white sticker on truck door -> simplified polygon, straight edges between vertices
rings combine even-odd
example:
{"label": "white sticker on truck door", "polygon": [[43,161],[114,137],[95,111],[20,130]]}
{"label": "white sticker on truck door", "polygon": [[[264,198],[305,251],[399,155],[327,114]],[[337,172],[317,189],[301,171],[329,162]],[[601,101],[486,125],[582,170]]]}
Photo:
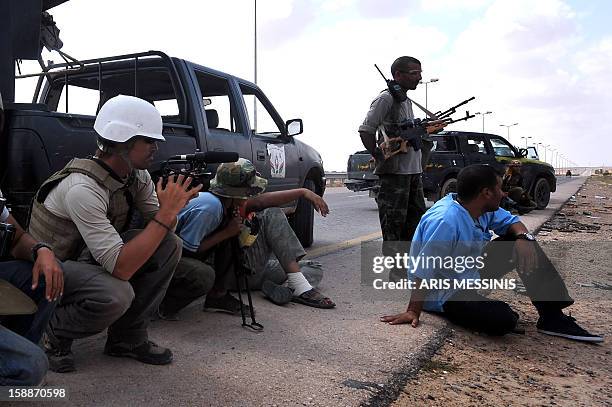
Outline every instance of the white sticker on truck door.
{"label": "white sticker on truck door", "polygon": [[284,145],[271,144],[267,144],[267,150],[269,157],[271,169],[271,178],[285,178],[286,166],[285,152]]}

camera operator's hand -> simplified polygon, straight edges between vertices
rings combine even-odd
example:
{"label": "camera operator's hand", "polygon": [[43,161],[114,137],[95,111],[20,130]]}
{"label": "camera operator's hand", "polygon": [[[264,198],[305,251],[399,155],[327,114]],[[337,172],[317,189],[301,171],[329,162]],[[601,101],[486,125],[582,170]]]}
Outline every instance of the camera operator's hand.
{"label": "camera operator's hand", "polygon": [[241,226],[243,222],[243,219],[239,212],[239,208],[234,208],[233,211],[232,217],[228,223],[224,230],[226,237],[233,237],[239,235],[241,230]]}
{"label": "camera operator's hand", "polygon": [[158,181],[156,190],[159,202],[160,210],[160,216],[166,217],[174,219],[179,212],[187,203],[191,199],[195,197],[202,188],[201,184],[194,188],[189,189],[192,181],[191,177],[185,177],[182,173],[176,177],[172,176],[168,177],[165,188],[162,187],[162,181],[161,177]]}
{"label": "camera operator's hand", "polygon": [[318,195],[314,192],[310,190],[306,189],[304,196],[304,198],[311,202],[315,210],[321,214],[324,218],[329,212],[329,208],[327,204],[323,199],[323,198]]}
{"label": "camera operator's hand", "polygon": [[427,123],[426,128],[427,133],[430,134],[436,133],[443,129],[446,125],[446,121],[442,120],[436,120]]}

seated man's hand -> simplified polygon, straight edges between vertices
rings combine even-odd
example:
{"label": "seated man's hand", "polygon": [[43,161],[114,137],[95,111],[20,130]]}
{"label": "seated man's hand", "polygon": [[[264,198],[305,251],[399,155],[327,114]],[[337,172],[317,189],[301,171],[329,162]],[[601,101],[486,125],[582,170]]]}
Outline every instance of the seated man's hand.
{"label": "seated man's hand", "polygon": [[380,322],[385,322],[391,325],[401,324],[405,324],[410,323],[413,327],[417,327],[419,323],[419,314],[413,311],[409,310],[399,314],[388,316],[384,316],[380,318]]}
{"label": "seated man's hand", "polygon": [[427,133],[430,134],[436,133],[443,129],[446,125],[446,121],[442,120],[436,120],[427,123],[426,128]]}
{"label": "seated man's hand", "polygon": [[158,181],[156,190],[159,202],[160,211],[164,211],[172,217],[176,216],[182,208],[186,205],[188,201],[195,197],[202,188],[201,184],[194,188],[189,189],[192,181],[191,177],[185,177],[182,173],[176,177],[172,176],[168,177],[166,186],[162,189],[162,177]]}
{"label": "seated man's hand", "polygon": [[58,263],[53,253],[50,249],[43,247],[38,250],[36,260],[32,269],[32,287],[33,291],[38,285],[38,282],[41,274],[45,276],[46,291],[45,295],[48,301],[54,301],[60,298],[63,294],[64,282],[62,269]]}
{"label": "seated man's hand", "polygon": [[315,210],[325,217],[329,212],[329,208],[327,204],[323,199],[323,198],[318,195],[312,191],[306,190],[307,191],[304,196],[304,198],[311,202]]}
{"label": "seated man's hand", "polygon": [[536,242],[520,239],[516,239],[515,246],[517,257],[518,269],[524,272],[529,273],[536,269],[538,265],[537,260]]}

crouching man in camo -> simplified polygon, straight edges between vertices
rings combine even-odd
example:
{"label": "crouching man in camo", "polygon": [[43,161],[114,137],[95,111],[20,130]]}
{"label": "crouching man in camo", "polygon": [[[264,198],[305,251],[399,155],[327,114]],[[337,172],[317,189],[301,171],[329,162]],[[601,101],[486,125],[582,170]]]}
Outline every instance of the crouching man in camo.
{"label": "crouching man in camo", "polygon": [[[85,159],[74,159],[63,169],[44,182],[35,197],[29,231],[36,240],[44,242],[54,249],[56,256],[64,262],[65,283],[64,294],[46,330],[44,344],[51,370],[59,373],[76,370],[71,347],[73,340],[97,334],[108,327],[108,335],[104,351],[108,355],[134,358],[144,363],[162,365],[172,362],[172,351],[148,340],[147,329],[151,315],[157,308],[165,293],[181,254],[181,242],[171,231],[179,211],[201,188],[187,190],[191,180],[180,176],[175,180],[170,179],[164,189],[158,182],[157,191],[146,169],[152,164],[158,141],[163,141],[161,116],[155,107],[142,99],[120,95],[104,103],[96,119],[93,129],[98,133],[96,157]],[[143,230],[128,230],[133,210],[139,210],[147,224]]]}
{"label": "crouching man in camo", "polygon": [[[160,317],[172,319],[177,312],[199,297],[206,295],[205,309],[237,314],[245,305],[228,293],[226,287],[234,287],[233,276],[233,263],[235,255],[231,246],[232,241],[247,230],[245,224],[258,223],[258,233],[249,237],[249,245],[243,248],[244,266],[253,273],[249,279],[249,287],[260,290],[275,304],[282,305],[291,301],[318,308],[333,308],[336,304],[314,288],[301,270],[300,261],[306,254],[283,212],[277,207],[300,198],[308,200],[321,215],[326,216],[330,210],[324,200],[314,192],[304,188],[264,193],[267,181],[257,175],[252,162],[240,158],[236,163],[224,163],[219,166],[215,177],[211,182],[209,192],[199,193],[178,215],[177,234],[183,239],[183,257],[160,308]],[[282,267],[274,267],[269,261],[273,254]],[[214,253],[214,262],[210,257]]]}

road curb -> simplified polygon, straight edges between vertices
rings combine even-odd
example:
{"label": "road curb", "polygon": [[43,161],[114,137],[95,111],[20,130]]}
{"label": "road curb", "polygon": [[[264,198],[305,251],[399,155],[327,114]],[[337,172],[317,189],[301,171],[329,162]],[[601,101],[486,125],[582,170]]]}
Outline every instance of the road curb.
{"label": "road curb", "polygon": [[433,356],[444,344],[445,339],[452,335],[453,331],[449,323],[435,332],[432,339],[424,345],[420,352],[410,357],[407,364],[402,367],[391,374],[391,377],[385,385],[374,393],[370,398],[359,405],[366,407],[384,407],[389,406],[398,399],[409,380],[415,378],[425,363],[431,360]]}
{"label": "road curb", "polygon": [[558,214],[570,200],[572,196],[576,195],[582,188],[585,184],[589,178],[591,176],[586,176],[583,181],[579,185],[574,193],[569,195],[554,212],[549,215],[542,223],[537,226],[533,232],[535,236],[539,233],[543,225]]}

